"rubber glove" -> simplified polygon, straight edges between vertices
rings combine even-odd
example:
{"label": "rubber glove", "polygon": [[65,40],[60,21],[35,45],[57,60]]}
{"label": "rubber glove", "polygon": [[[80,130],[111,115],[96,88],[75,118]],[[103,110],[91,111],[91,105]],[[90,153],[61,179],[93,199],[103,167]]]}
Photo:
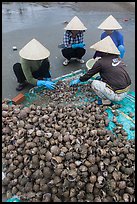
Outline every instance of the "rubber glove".
{"label": "rubber glove", "polygon": [[81,82],[80,79],[74,79],[76,80],[72,80],[70,83],[70,86],[73,86]]}
{"label": "rubber glove", "polygon": [[76,44],[72,44],[72,47],[73,49],[78,48],[83,48],[85,45],[85,43],[80,43]]}
{"label": "rubber glove", "polygon": [[99,96],[98,99],[98,105],[102,105],[102,100]]}
{"label": "rubber glove", "polygon": [[38,80],[37,82],[37,86],[47,86],[45,87],[51,90],[53,90],[55,87],[55,83],[50,81]]}

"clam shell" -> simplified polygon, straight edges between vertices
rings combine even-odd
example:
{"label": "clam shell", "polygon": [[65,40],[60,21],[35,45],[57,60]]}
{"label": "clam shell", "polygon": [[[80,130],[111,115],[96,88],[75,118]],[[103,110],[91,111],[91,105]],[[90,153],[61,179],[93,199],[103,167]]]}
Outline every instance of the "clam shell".
{"label": "clam shell", "polygon": [[72,182],[75,181],[77,175],[77,171],[75,170],[69,170],[67,178],[68,178],[68,180]]}
{"label": "clam shell", "polygon": [[88,183],[86,185],[86,189],[87,193],[92,193],[93,191],[94,184]]}
{"label": "clam shell", "polygon": [[113,178],[117,181],[119,181],[121,177],[121,173],[114,170],[112,174]]}
{"label": "clam shell", "polygon": [[53,145],[50,149],[51,153],[54,155],[59,155],[60,151],[59,147],[57,145]]}
{"label": "clam shell", "polygon": [[120,181],[118,185],[119,187],[119,189],[125,189],[126,187],[126,182],[124,181]]}
{"label": "clam shell", "polygon": [[51,163],[56,167],[59,163],[61,163],[63,159],[61,158],[63,157],[57,156],[56,157],[52,157],[51,159]]}

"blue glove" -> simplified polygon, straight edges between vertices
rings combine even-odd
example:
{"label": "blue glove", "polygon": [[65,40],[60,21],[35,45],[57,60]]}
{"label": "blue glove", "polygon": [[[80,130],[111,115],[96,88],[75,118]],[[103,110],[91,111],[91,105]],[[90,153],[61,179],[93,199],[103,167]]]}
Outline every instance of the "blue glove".
{"label": "blue glove", "polygon": [[76,80],[73,80],[70,82],[70,86],[73,86],[81,82],[79,79],[74,79]]}
{"label": "blue glove", "polygon": [[98,105],[102,105],[102,100],[99,96],[98,99]]}
{"label": "blue glove", "polygon": [[78,48],[83,48],[85,45],[85,43],[80,43],[76,44],[72,44],[72,47],[73,49]]}
{"label": "blue glove", "polygon": [[38,80],[37,82],[37,86],[47,86],[45,87],[51,90],[53,90],[55,87],[55,83],[50,81]]}

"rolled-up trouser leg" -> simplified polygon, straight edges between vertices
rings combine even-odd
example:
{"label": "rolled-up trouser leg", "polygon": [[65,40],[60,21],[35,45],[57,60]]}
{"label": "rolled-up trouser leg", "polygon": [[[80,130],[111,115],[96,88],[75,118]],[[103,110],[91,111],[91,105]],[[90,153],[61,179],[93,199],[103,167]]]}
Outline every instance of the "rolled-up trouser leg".
{"label": "rolled-up trouser leg", "polygon": [[13,70],[17,79],[18,83],[21,83],[25,82],[26,78],[24,74],[20,63],[17,63],[13,65]]}
{"label": "rolled-up trouser leg", "polygon": [[125,47],[122,45],[120,45],[119,44],[118,49],[120,52],[120,58],[122,59],[124,57],[125,51]]}
{"label": "rolled-up trouser leg", "polygon": [[108,99],[112,101],[120,101],[125,98],[125,97],[127,94],[127,92],[121,93],[122,94],[117,94],[112,90],[107,87],[105,82],[104,82],[97,80],[93,80],[92,85],[91,83],[92,88],[99,97],[103,99]]}
{"label": "rolled-up trouser leg", "polygon": [[75,57],[75,50],[71,48],[65,48],[60,51],[62,51],[62,55],[67,59],[70,60],[70,59]]}

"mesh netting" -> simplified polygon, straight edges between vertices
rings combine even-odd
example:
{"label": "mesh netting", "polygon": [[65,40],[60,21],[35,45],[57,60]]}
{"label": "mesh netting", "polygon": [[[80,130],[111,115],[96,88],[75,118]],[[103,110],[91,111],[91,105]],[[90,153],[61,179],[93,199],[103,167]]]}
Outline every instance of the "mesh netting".
{"label": "mesh netting", "polygon": [[[70,104],[77,107],[82,106],[93,101],[97,99],[97,97],[93,91],[92,90],[91,86],[91,82],[94,78],[94,77],[86,82],[83,82],[77,86],[73,87],[70,87],[69,84],[70,81],[76,78],[78,78],[86,72],[83,70],[79,70],[74,72],[55,79],[54,81],[56,82],[57,88],[54,90],[48,90],[43,87],[35,87],[31,89],[28,93],[25,93],[25,99],[27,99],[23,102],[24,106],[30,106],[33,102],[33,104],[42,106],[46,106],[51,102],[57,105],[59,104],[63,104],[64,106]],[[123,129],[124,128],[128,134],[127,140],[128,139],[134,139],[135,137],[135,92],[129,92],[127,96],[121,101],[113,104],[119,104],[119,105],[117,109],[118,114],[116,117],[118,122],[123,125]],[[110,120],[108,128],[109,129],[113,131],[113,129],[115,125],[112,120],[112,119],[114,115],[112,109],[112,107],[108,107],[107,111],[109,120]]]}

